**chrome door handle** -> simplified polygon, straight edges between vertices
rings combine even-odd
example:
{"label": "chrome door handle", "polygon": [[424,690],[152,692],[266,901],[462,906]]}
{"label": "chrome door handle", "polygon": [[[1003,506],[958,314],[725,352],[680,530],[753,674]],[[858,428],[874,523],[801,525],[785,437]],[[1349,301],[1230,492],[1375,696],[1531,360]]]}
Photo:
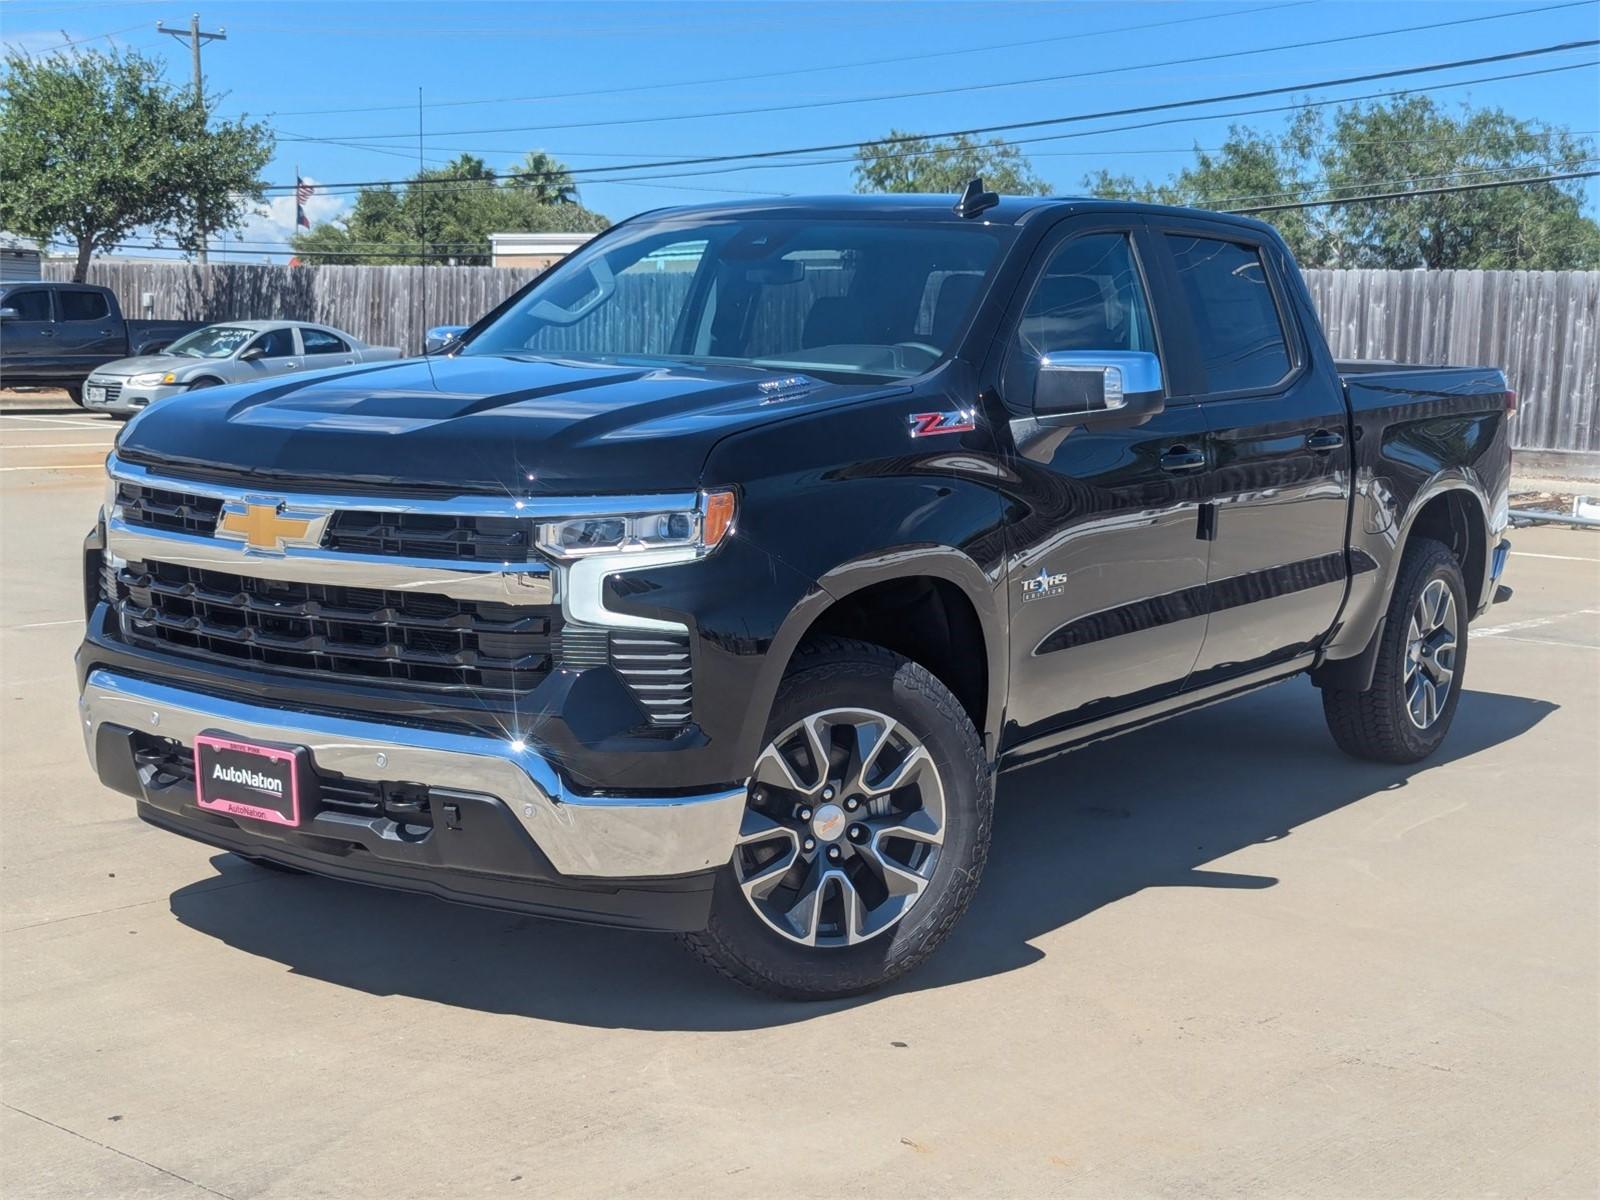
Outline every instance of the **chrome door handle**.
{"label": "chrome door handle", "polygon": [[1307,436],[1306,444],[1308,448],[1317,453],[1327,453],[1344,446],[1344,436],[1340,433],[1322,429]]}
{"label": "chrome door handle", "polygon": [[1161,454],[1159,464],[1162,470],[1174,473],[1182,473],[1203,469],[1206,465],[1206,456],[1203,450],[1193,449],[1181,444],[1172,447]]}

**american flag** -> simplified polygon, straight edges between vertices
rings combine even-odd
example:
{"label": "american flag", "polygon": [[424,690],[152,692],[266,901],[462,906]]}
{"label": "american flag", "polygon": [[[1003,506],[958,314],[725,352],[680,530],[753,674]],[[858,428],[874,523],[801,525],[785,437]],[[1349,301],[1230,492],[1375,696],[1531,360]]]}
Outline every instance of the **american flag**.
{"label": "american flag", "polygon": [[314,193],[314,187],[297,174],[296,201],[296,224],[300,227],[311,228],[311,223],[305,212],[304,207]]}

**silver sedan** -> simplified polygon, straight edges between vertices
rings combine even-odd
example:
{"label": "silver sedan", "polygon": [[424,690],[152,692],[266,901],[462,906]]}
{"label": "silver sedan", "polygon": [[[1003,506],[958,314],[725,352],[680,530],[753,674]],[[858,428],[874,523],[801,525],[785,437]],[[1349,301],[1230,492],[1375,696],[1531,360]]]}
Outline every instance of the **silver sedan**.
{"label": "silver sedan", "polygon": [[127,417],[158,401],[199,388],[258,380],[300,371],[324,369],[400,358],[398,348],[369,346],[344,332],[306,322],[236,321],[205,327],[176,341],[160,354],[122,359],[98,368],[87,379],[83,393],[84,408]]}

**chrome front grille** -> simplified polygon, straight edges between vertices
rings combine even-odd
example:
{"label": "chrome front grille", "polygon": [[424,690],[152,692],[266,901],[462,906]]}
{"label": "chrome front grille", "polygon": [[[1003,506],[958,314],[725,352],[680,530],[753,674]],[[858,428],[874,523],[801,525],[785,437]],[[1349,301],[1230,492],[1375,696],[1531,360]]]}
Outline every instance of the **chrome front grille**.
{"label": "chrome front grille", "polygon": [[116,500],[127,523],[142,528],[194,534],[209,537],[214,531],[223,503],[220,497],[199,495],[119,481],[117,485]]}
{"label": "chrome front grille", "polygon": [[689,722],[692,712],[692,665],[687,634],[613,631],[610,638],[610,660],[613,668],[632,691],[655,725],[681,725]]}
{"label": "chrome front grille", "polygon": [[108,402],[113,402],[119,399],[123,386],[122,381],[108,381],[96,379],[90,381],[94,387],[103,389],[104,399]]}

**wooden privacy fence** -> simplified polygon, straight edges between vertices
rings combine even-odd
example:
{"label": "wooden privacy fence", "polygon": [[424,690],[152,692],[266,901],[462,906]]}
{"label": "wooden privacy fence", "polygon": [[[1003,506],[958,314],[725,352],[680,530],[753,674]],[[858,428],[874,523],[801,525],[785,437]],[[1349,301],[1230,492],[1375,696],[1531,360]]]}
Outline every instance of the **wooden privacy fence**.
{"label": "wooden privacy fence", "polygon": [[[1513,439],[1518,449],[1600,454],[1600,272],[1313,270],[1305,274],[1335,357],[1391,359],[1399,362],[1481,364],[1503,367],[1521,398]],[[470,322],[537,274],[535,269],[434,266],[331,266],[295,267],[101,262],[91,267],[90,281],[112,287],[128,315],[147,318],[214,321],[278,317],[326,322],[371,342],[418,352],[427,326]],[[46,278],[68,279],[71,265],[54,261],[46,266]]]}

